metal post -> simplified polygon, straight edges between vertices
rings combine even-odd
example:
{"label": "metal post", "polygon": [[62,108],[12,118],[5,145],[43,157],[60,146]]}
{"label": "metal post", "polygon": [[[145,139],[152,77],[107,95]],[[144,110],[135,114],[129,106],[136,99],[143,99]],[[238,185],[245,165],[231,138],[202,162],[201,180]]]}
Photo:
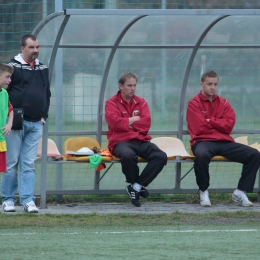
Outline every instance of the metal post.
{"label": "metal post", "polygon": [[[62,131],[63,114],[62,101],[62,95],[59,94],[62,93],[63,85],[63,51],[62,49],[58,49],[55,61],[55,65],[54,69],[55,71],[55,104],[56,108],[55,110],[56,116],[55,125],[56,131]],[[62,187],[62,172],[63,168],[62,164],[57,164],[55,168],[55,177],[56,189],[61,191]],[[62,0],[55,0],[55,12],[58,12],[62,10]],[[56,136],[55,140],[59,151],[62,151],[62,137],[60,136]],[[56,201],[61,201],[63,197],[63,195],[56,195]]]}

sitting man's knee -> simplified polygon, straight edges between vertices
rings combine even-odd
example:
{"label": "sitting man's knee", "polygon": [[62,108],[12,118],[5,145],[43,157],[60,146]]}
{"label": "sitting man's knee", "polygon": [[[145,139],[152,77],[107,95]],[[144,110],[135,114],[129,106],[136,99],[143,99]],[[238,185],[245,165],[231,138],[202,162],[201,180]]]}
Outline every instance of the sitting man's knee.
{"label": "sitting man's knee", "polygon": [[209,153],[205,152],[201,152],[199,153],[194,153],[196,159],[194,160],[205,161],[210,161],[212,157]]}
{"label": "sitting man's knee", "polygon": [[167,162],[167,154],[165,152],[161,152],[160,155],[161,160],[166,162],[165,163]]}
{"label": "sitting man's knee", "polygon": [[252,148],[254,149],[251,149],[251,154],[253,157],[254,158],[258,159],[260,164],[260,152],[256,149]]}
{"label": "sitting man's knee", "polygon": [[156,151],[158,152],[154,153],[152,160],[157,160],[165,164],[166,164],[167,160],[167,154],[164,152],[160,150],[161,151]]}
{"label": "sitting man's knee", "polygon": [[126,152],[128,153],[123,153],[121,159],[121,161],[131,161],[129,160],[137,161],[138,159],[138,157],[135,153],[131,152]]}

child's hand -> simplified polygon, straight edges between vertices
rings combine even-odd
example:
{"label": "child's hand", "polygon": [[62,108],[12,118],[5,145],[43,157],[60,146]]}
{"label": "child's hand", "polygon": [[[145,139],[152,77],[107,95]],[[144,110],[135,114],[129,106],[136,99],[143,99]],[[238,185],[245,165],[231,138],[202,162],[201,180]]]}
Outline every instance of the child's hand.
{"label": "child's hand", "polygon": [[3,135],[8,136],[10,133],[12,126],[12,124],[7,123],[2,129]]}

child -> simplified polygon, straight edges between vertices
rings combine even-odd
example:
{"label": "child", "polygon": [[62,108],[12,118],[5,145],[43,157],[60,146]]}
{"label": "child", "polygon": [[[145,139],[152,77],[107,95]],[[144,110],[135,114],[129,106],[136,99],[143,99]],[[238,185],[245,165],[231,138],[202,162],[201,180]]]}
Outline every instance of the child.
{"label": "child", "polygon": [[1,63],[0,64],[0,172],[5,172],[7,167],[6,162],[6,144],[5,137],[8,136],[11,130],[13,121],[13,108],[10,102],[9,101],[9,97],[7,92],[6,89],[11,81],[11,76],[13,72],[13,68],[5,64]]}

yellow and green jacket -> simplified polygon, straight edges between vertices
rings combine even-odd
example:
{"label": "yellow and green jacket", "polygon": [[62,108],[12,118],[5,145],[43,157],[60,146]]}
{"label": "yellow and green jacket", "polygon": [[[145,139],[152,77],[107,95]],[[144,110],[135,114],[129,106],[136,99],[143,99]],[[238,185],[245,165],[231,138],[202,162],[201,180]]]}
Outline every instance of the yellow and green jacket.
{"label": "yellow and green jacket", "polygon": [[0,87],[0,152],[2,152],[6,151],[6,141],[5,137],[2,132],[2,128],[5,126],[8,114],[9,108],[9,104],[8,106],[9,99],[8,94],[6,90]]}

